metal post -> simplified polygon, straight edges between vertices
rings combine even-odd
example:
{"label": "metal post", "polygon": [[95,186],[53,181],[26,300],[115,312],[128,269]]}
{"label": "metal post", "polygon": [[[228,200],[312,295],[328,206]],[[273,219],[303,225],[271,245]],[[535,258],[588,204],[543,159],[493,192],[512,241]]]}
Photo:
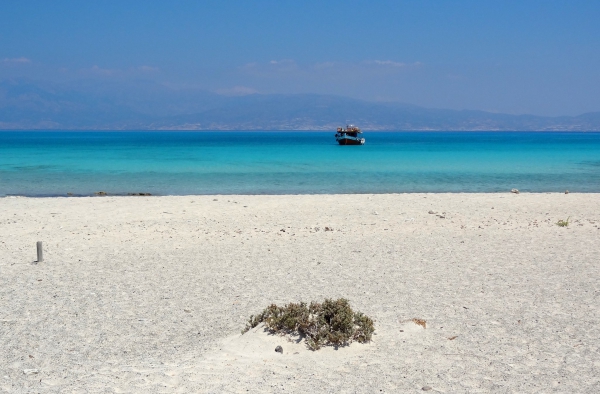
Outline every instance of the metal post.
{"label": "metal post", "polygon": [[42,243],[43,242],[39,241],[36,243],[37,249],[37,262],[43,262],[43,252]]}

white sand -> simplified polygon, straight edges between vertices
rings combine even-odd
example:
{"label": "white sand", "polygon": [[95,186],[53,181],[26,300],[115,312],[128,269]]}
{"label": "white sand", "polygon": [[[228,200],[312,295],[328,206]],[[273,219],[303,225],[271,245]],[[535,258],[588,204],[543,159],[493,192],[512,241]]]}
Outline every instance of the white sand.
{"label": "white sand", "polygon": [[[76,198],[1,198],[0,206],[0,392],[138,392],[142,393],[205,392],[406,392],[431,387],[431,392],[600,392],[600,195],[596,194],[418,194],[394,195],[118,197]],[[241,337],[246,318],[272,303],[347,297],[354,307],[377,320],[373,343],[311,352],[303,346],[255,329]],[[37,240],[44,241],[45,262],[33,265]],[[426,319],[426,330],[408,321],[413,318]],[[571,216],[571,225],[562,229],[554,223]],[[277,344],[283,345],[283,355],[273,351]]]}

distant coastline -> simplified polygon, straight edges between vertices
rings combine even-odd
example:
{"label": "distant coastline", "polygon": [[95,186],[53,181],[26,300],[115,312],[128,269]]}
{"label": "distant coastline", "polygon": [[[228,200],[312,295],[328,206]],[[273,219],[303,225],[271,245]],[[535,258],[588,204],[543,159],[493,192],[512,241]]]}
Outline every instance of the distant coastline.
{"label": "distant coastline", "polygon": [[[334,129],[324,127],[320,129],[312,128],[290,129],[199,129],[185,128],[179,129],[175,128],[169,129],[68,129],[0,129],[1,133],[54,133],[58,132],[73,133],[85,133],[89,132],[110,133],[154,133],[169,132],[212,133],[216,132],[221,133],[292,133],[296,132],[307,133],[314,133],[335,132]],[[391,133],[499,133],[582,133],[591,134],[600,133],[600,130],[495,130],[490,129],[456,130],[418,129],[406,130],[384,129],[362,128],[366,132]]]}
{"label": "distant coastline", "polygon": [[[131,131],[137,130],[186,131],[299,131],[309,130],[334,131],[347,121],[371,131],[600,131],[600,112],[593,112],[572,116],[549,116],[505,114],[478,110],[463,110],[428,108],[396,102],[375,102],[330,95],[306,94],[252,94],[244,96],[226,96],[204,91],[182,93],[159,86],[153,86],[153,93],[146,97],[121,97],[115,92],[102,94],[91,92],[83,92],[59,86],[47,87],[21,81],[8,83],[0,81],[0,91],[4,91],[4,99],[0,101],[0,130],[108,130]],[[163,97],[169,97],[169,103],[165,102]]]}

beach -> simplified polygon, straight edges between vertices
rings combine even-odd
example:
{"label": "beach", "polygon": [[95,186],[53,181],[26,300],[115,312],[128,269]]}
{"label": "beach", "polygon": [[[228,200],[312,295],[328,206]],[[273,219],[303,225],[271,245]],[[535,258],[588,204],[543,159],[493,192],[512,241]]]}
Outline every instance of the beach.
{"label": "beach", "polygon": [[[600,392],[600,194],[528,193],[455,193],[407,194],[162,196],[54,198],[0,197],[0,392],[99,392],[181,393],[196,392],[365,392]],[[241,336],[247,319],[271,304],[341,298],[349,299],[352,307],[375,319],[375,332],[371,343],[311,351],[301,344],[255,329]],[[44,261],[36,263],[36,241],[43,241]],[[414,324],[411,319],[426,320],[426,328]],[[569,226],[559,227],[556,222],[569,219]],[[273,351],[280,344],[283,354]]]}

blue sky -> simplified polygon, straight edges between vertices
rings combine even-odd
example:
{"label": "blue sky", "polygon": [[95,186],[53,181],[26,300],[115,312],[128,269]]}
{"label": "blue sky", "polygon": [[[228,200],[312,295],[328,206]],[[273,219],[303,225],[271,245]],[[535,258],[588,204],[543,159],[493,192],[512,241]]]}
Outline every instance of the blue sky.
{"label": "blue sky", "polygon": [[550,115],[571,115],[600,110],[600,1],[521,1],[284,1],[59,1],[20,1],[0,2],[0,79],[19,78],[49,83],[78,82],[102,85],[107,80],[115,80],[135,90],[135,81],[152,81],[178,89],[200,89],[230,95],[257,93],[322,93],[374,100],[397,101],[429,107]]}

